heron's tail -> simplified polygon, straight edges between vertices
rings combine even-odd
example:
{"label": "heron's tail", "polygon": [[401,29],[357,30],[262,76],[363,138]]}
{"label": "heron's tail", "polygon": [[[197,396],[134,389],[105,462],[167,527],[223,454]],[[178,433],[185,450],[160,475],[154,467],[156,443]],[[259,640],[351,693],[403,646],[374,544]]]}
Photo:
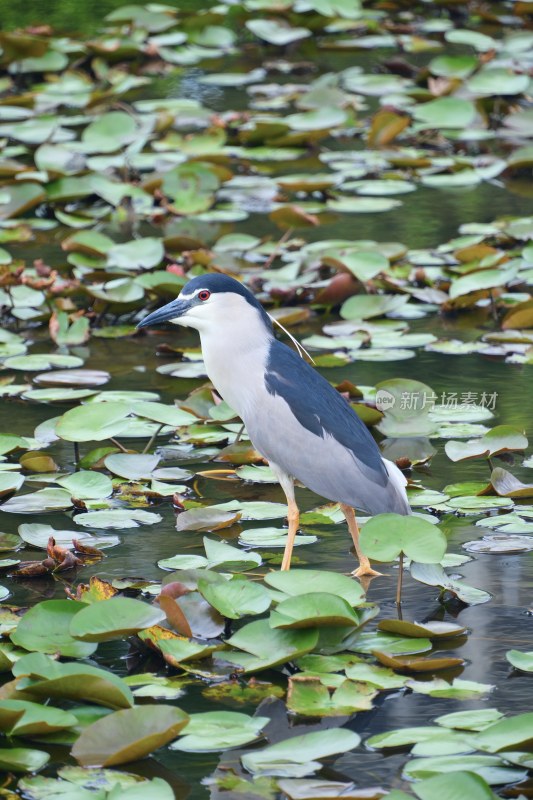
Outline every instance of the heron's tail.
{"label": "heron's tail", "polygon": [[413,514],[407,498],[406,490],[407,480],[399,468],[390,460],[383,458],[383,462],[388,473],[390,481],[389,487],[390,503],[390,507],[388,511],[405,515]]}

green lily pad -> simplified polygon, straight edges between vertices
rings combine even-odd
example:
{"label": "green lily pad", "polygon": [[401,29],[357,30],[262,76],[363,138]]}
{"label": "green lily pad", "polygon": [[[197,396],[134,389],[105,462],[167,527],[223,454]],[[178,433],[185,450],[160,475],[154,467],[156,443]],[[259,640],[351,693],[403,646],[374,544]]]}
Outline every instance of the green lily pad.
{"label": "green lily pad", "polygon": [[224,653],[224,659],[232,655],[232,663],[241,664],[244,668],[259,669],[277,665],[296,658],[310,651],[315,647],[318,640],[318,633],[315,628],[295,631],[291,630],[271,629],[268,620],[260,620],[246,624],[226,642],[244,653]]}
{"label": "green lily pad", "polygon": [[524,672],[533,672],[533,651],[529,652],[524,652],[512,649],[506,652],[506,659],[514,668]]}
{"label": "green lily pad", "polygon": [[266,717],[252,717],[238,712],[226,711],[212,711],[192,714],[179,739],[171,745],[170,749],[188,752],[214,752],[242,746],[255,741],[260,738],[262,730],[270,720]]}
{"label": "green lily pad", "polygon": [[471,731],[480,731],[502,718],[503,714],[494,708],[483,709],[455,712],[436,718],[435,721],[439,725],[455,729]]}
{"label": "green lily pad", "polygon": [[41,653],[33,653],[18,660],[13,669],[13,674],[20,679],[19,685],[25,694],[34,695],[38,698],[56,697],[61,699],[82,700],[112,708],[126,708],[133,705],[133,697],[131,691],[121,678],[110,671],[79,663],[60,663]]}
{"label": "green lily pad", "polygon": [[31,372],[36,372],[46,370],[63,368],[73,368],[80,367],[83,363],[83,359],[74,356],[58,354],[31,354],[33,355],[15,356],[4,361],[4,365],[6,368]]}
{"label": "green lily pad", "polygon": [[465,633],[466,628],[454,623],[444,622],[436,620],[425,623],[410,622],[406,620],[385,619],[378,622],[378,629],[384,631],[401,635],[426,638],[439,640],[443,638],[454,637]]}
{"label": "green lily pad", "polygon": [[311,32],[308,28],[300,27],[292,27],[283,20],[254,19],[256,20],[248,20],[245,24],[250,31],[259,38],[273,45],[284,46],[307,37],[311,36]]}
{"label": "green lily pad", "polygon": [[90,512],[78,514],[73,518],[76,524],[86,527],[105,529],[112,529],[135,528],[143,524],[151,525],[161,521],[161,515],[139,509],[130,509],[114,509]]}
{"label": "green lily pad", "polygon": [[271,745],[261,750],[256,750],[241,757],[242,764],[247,771],[253,774],[285,776],[293,776],[298,777],[313,772],[321,766],[317,760],[341,752],[346,753],[359,745],[360,738],[355,732],[342,728],[332,728],[332,729],[303,734]]}
{"label": "green lily pad", "polygon": [[28,514],[41,513],[54,510],[62,510],[70,508],[72,505],[71,493],[65,489],[59,489],[47,488],[31,493],[15,496],[3,503],[2,508],[3,512],[22,514]]}
{"label": "green lily pad", "polygon": [[160,457],[156,455],[144,454],[115,453],[107,456],[104,461],[105,465],[110,471],[119,476],[131,481],[136,481],[150,478],[154,470],[160,461]]}
{"label": "green lily pad", "polygon": [[14,747],[16,748],[0,748],[0,769],[10,772],[36,772],[46,765],[50,759],[50,755],[46,752],[34,749]]}
{"label": "green lily pad", "polygon": [[440,563],[446,551],[447,541],[443,533],[434,525],[419,517],[410,517],[394,514],[379,514],[364,525],[361,533],[360,542],[363,553],[369,557],[381,561],[391,561],[398,557],[402,552],[410,558],[421,563]]}
{"label": "green lily pad", "polygon": [[98,499],[107,497],[111,495],[113,491],[113,486],[111,481],[106,475],[92,471],[82,470],[57,480],[57,483],[71,493],[72,497],[83,500],[88,499]]}
{"label": "green lily pad", "polygon": [[75,658],[83,658],[91,655],[96,649],[96,644],[78,641],[69,634],[70,623],[77,613],[86,608],[85,604],[69,600],[47,600],[39,603],[27,611],[19,622],[17,628],[11,635],[12,642],[16,645],[30,651],[49,654],[59,653],[64,656]]}
{"label": "green lily pad", "polygon": [[523,713],[509,718],[500,720],[496,722],[477,734],[475,741],[478,749],[492,753],[510,750],[521,749],[530,750],[533,743],[533,713]]}
{"label": "green lily pad", "polygon": [[270,615],[270,624],[272,628],[293,629],[323,626],[359,626],[359,618],[357,614],[345,599],[334,594],[319,591],[309,593],[299,594],[282,601]]}
{"label": "green lily pad", "polygon": [[206,554],[208,567],[212,568],[221,566],[228,570],[242,571],[259,566],[262,562],[261,557],[257,553],[241,550],[230,545],[225,542],[211,539],[204,537],[203,542]]}
{"label": "green lily pad", "polygon": [[73,408],[66,412],[60,419],[56,427],[56,434],[65,440],[74,442],[101,441],[120,434],[125,430],[128,424],[127,419],[130,413],[130,409],[125,403],[111,402],[90,404]]}
{"label": "green lily pad", "polygon": [[456,769],[465,769],[484,778],[487,782],[496,784],[520,781],[528,773],[515,768],[507,767],[498,757],[479,755],[462,755],[442,756],[411,760],[404,768],[404,775],[412,779],[426,778],[443,773],[452,772]]}
{"label": "green lily pad", "polygon": [[236,619],[249,615],[256,615],[262,613],[268,609],[271,603],[271,599],[264,587],[257,583],[240,578],[233,578],[232,580],[222,583],[211,583],[199,580],[197,588],[210,605],[217,609],[225,618]]}
{"label": "green lily pad", "polygon": [[302,675],[296,675],[290,679],[287,700],[287,706],[294,713],[305,716],[335,716],[348,715],[358,711],[364,711],[372,709],[372,701],[377,693],[377,688],[375,687],[349,680],[341,680],[340,686],[332,691],[317,678],[309,677]]}
{"label": "green lily pad", "polygon": [[73,714],[51,707],[27,701],[7,699],[0,702],[0,730],[11,736],[30,736],[47,734],[77,726],[77,719]]}
{"label": "green lily pad", "polygon": [[[484,779],[480,775],[467,771],[459,771],[461,769],[444,774],[432,777],[415,784],[413,789],[419,800],[454,800],[460,797],[467,797],[471,800],[495,800],[494,794]],[[388,796],[393,800],[392,795]],[[396,799],[401,800],[401,796]]]}
{"label": "green lily pad", "polygon": [[311,586],[314,592],[333,594],[346,601],[349,606],[358,606],[365,601],[364,592],[360,584],[344,575],[322,570],[291,569],[290,571],[269,572],[265,576],[265,582],[277,590],[291,596],[307,595]]}
{"label": "green lily pad", "polygon": [[115,546],[120,543],[119,537],[106,535],[102,536],[95,536],[86,532],[71,530],[56,530],[52,526],[38,523],[21,524],[18,529],[20,537],[23,541],[32,546],[38,548],[43,549],[47,548],[49,538],[53,537],[57,545],[71,547],[74,538],[84,544],[100,549]]}
{"label": "green lily pad", "polygon": [[85,642],[100,642],[124,637],[158,624],[165,619],[165,614],[158,608],[147,603],[126,597],[114,597],[82,608],[73,618],[70,624],[70,632],[72,636]]}

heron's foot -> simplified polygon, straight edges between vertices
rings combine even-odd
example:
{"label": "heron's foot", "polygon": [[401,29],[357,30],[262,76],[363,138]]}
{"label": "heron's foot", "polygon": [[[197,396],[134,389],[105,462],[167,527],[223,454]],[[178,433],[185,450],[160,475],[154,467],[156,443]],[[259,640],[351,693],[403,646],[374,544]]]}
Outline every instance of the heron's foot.
{"label": "heron's foot", "polygon": [[352,576],[357,578],[366,577],[364,576],[371,577],[382,576],[383,574],[378,571],[374,570],[370,565],[361,565],[355,570],[351,572]]}

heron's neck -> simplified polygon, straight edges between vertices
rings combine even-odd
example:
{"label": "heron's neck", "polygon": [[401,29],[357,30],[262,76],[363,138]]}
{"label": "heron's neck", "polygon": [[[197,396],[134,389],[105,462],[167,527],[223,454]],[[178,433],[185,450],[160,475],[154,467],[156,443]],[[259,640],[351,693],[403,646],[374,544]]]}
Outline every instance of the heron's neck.
{"label": "heron's neck", "polygon": [[258,316],[254,309],[250,307],[250,313],[231,319],[226,319],[223,325],[216,328],[210,328],[200,331],[202,351],[208,377],[225,401],[244,419],[255,404],[257,390],[263,386],[265,367],[269,356],[270,344],[274,337]]}

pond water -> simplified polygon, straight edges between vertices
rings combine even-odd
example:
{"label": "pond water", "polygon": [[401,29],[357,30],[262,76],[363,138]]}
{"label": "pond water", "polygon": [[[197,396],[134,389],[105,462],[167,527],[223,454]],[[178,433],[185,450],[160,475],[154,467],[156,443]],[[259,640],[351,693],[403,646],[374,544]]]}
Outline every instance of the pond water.
{"label": "pond water", "polygon": [[[531,705],[531,676],[515,672],[504,658],[508,649],[533,650],[533,559],[531,553],[478,555],[457,569],[467,583],[492,593],[489,604],[467,606],[449,597],[442,605],[435,587],[417,583],[406,572],[402,609],[403,619],[456,621],[468,629],[468,636],[443,641],[436,650],[465,660],[465,667],[438,673],[447,680],[457,677],[495,685],[488,698],[458,701],[400,692],[379,698],[373,710],[342,718],[288,719],[282,700],[266,701],[272,721],[268,731],[272,741],[342,723],[364,738],[396,728],[429,724],[441,713],[492,706],[507,714],[520,714]],[[457,235],[460,225],[489,222],[500,217],[519,217],[531,214],[531,193],[523,179],[515,175],[456,189],[435,189],[422,186],[402,198],[402,205],[385,213],[326,215],[321,225],[296,231],[305,242],[339,239],[403,242],[410,250],[433,248]],[[489,425],[509,425],[528,432],[533,411],[530,367],[476,354],[456,356],[419,350],[407,361],[360,361],[320,370],[334,384],[347,380],[358,386],[373,386],[392,377],[420,380],[437,392],[494,396],[494,418]],[[155,354],[161,343],[186,349],[199,345],[195,333],[176,329],[123,339],[96,339],[69,350],[85,358],[84,368],[109,370],[112,378],[104,388],[159,392],[163,404],[184,398],[203,380],[179,379],[155,371],[169,359]],[[86,583],[91,573],[107,580],[134,576],[159,583],[162,573],[156,562],[179,553],[203,554],[202,533],[176,531],[176,511],[166,499],[152,508],[162,515],[161,523],[118,532],[122,544],[106,551],[106,560],[85,567],[79,577]],[[256,68],[265,59],[264,48],[247,45],[246,51],[210,61],[208,71],[204,65],[184,67],[135,92],[133,99],[190,97],[216,112],[246,108],[248,99],[244,89],[225,90],[198,82],[205,72],[230,72]],[[170,783],[179,799],[231,796],[201,783],[220,765],[230,766],[236,754],[181,753],[163,749],[152,759],[126,767],[146,777],[161,776]],[[321,776],[334,780],[352,780],[360,787],[379,785],[389,789],[409,786],[399,775],[409,755],[404,751],[373,752],[362,748],[328,759]],[[411,478],[436,491],[458,481],[488,481],[491,469],[483,459],[453,463],[444,453],[445,439],[432,439],[436,452],[429,466],[423,465],[411,471]],[[299,563],[312,568],[346,572],[352,569],[351,543],[344,525],[313,527],[319,541],[296,551]],[[472,340],[497,327],[486,308],[468,313],[436,313],[408,323],[412,332],[430,332],[438,338]],[[283,493],[277,485],[197,477],[193,484],[196,497],[209,503],[236,499],[284,502]],[[285,55],[314,63],[317,74],[360,66],[367,72],[391,55],[385,50],[338,52],[321,50],[310,40]],[[192,216],[180,228],[211,246],[224,234],[239,232],[278,241],[280,232],[267,213],[251,213],[246,220],[226,223],[196,221]],[[38,424],[65,410],[64,405],[30,403],[17,398],[1,398],[0,407],[1,430],[28,437]],[[58,30],[96,30],[104,13],[121,4],[113,1],[85,4],[51,3],[45,15]],[[63,267],[66,258],[60,243],[73,231],[60,225],[51,231],[37,232],[33,241],[9,244],[13,257]],[[102,644],[91,661],[122,674],[160,669],[160,663],[122,641]],[[11,593],[9,603],[26,607],[44,599],[62,598],[71,578],[3,580]],[[449,539],[448,552],[461,553],[462,543],[479,538],[478,517],[444,514],[440,526]],[[254,714],[257,704],[235,706],[227,699],[214,704],[200,681],[191,681],[178,703],[187,712],[226,708]],[[383,576],[371,581],[366,598],[380,606],[380,619],[396,616],[394,600],[397,568],[385,564]],[[209,449],[184,453],[182,460],[160,442],[166,463],[199,472],[215,468]],[[44,21],[41,2],[8,9],[6,28]],[[321,332],[325,322],[339,320],[339,315],[322,311],[290,329],[300,339]],[[101,231],[117,241],[129,241],[132,230],[128,222],[114,218],[103,223]],[[53,443],[48,451],[63,468],[74,467],[74,449],[67,441]],[[280,165],[279,171],[313,172],[324,168],[314,153],[295,166]],[[527,484],[530,475],[518,454],[501,463]],[[224,538],[235,545],[241,530],[265,526],[262,522],[245,522],[224,530]],[[35,328],[33,352],[49,352],[50,344],[45,328]],[[18,514],[2,514],[1,531],[14,534],[24,518]],[[301,509],[312,509],[322,501],[302,487],[296,493]],[[37,521],[62,529],[67,519],[64,512],[40,514]],[[145,221],[133,227],[143,236],[160,235],[160,228]],[[363,145],[328,138],[326,148],[360,149]],[[283,685],[279,672],[270,670],[259,678]],[[427,63],[429,56],[417,54],[410,59],[415,64]],[[465,144],[466,154],[476,155],[479,143]],[[127,447],[139,447],[135,440],[122,440]],[[195,4],[169,3],[182,10]],[[81,444],[82,457],[91,446]],[[23,557],[39,559],[37,551]]]}

